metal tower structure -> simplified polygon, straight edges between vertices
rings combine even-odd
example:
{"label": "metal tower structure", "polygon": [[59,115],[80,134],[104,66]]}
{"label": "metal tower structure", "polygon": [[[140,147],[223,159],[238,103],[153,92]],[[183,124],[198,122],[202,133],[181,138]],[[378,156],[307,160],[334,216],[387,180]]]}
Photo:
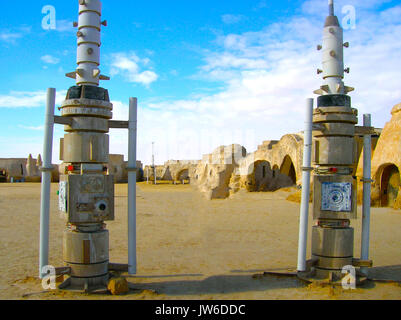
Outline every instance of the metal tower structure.
{"label": "metal tower structure", "polygon": [[[351,226],[351,219],[357,219],[357,183],[354,173],[357,163],[357,148],[355,138],[358,110],[351,107],[351,98],[347,94],[355,89],[344,85],[344,74],[349,72],[349,68],[344,69],[344,47],[348,47],[349,43],[343,43],[343,31],[335,14],[333,0],[329,0],[329,14],[326,19],[323,31],[323,43],[316,48],[322,52],[322,69],[318,69],[317,73],[322,74],[323,85],[313,93],[320,95],[317,99],[317,108],[313,110],[313,101],[309,102],[310,124],[313,128],[313,138],[314,154],[311,160],[315,168],[305,168],[313,171],[313,218],[316,222],[312,229],[312,258],[309,262],[307,269],[302,257],[306,251],[305,241],[306,237],[302,232],[305,228],[305,223],[300,229],[300,240],[304,242],[300,247],[299,255],[298,270],[302,272],[301,277],[320,279],[327,279],[331,282],[340,281],[344,276],[344,269],[356,270],[355,267],[370,266],[371,262],[354,258],[354,230]],[[308,196],[304,195],[303,206],[308,206]]]}
{"label": "metal tower structure", "polygon": [[[65,101],[60,105],[61,116],[54,116],[55,90],[50,88],[48,95],[43,173],[45,177],[42,181],[40,264],[39,276],[43,277],[43,267],[48,264],[49,204],[50,182],[48,176],[51,165],[51,156],[53,128],[54,123],[63,124],[66,132],[60,143],[60,158],[63,162],[59,188],[59,210],[65,214],[67,225],[63,235],[63,257],[66,267],[57,268],[57,275],[69,275],[64,283],[59,286],[63,289],[93,291],[106,288],[109,278],[109,270],[117,269],[125,270],[132,274],[136,273],[136,195],[136,155],[137,99],[131,97],[129,121],[112,121],[113,106],[110,100],[108,90],[99,86],[99,80],[110,80],[100,73],[101,26],[107,26],[107,22],[101,20],[102,12],[101,0],[79,0],[79,20],[73,24],[77,29],[77,69],[65,76],[75,79],[76,85],[69,88]],[[128,265],[109,264],[109,233],[104,222],[114,220],[114,180],[108,169],[109,155],[109,128],[122,128],[129,129],[128,190]]]}

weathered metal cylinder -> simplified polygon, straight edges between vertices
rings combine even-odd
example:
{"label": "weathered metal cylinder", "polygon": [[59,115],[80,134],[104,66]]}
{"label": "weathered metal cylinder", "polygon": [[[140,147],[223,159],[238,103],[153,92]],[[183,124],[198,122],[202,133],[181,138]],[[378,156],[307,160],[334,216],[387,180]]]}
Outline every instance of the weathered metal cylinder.
{"label": "weathered metal cylinder", "polygon": [[109,128],[108,121],[107,119],[91,117],[72,117],[71,120],[71,124],[65,126],[64,129],[67,132],[89,132],[87,131],[93,132],[109,133]]}
{"label": "weathered metal cylinder", "polygon": [[332,136],[328,137],[322,136],[324,137],[316,137],[315,142],[315,163],[324,166],[352,166],[354,162],[354,142],[353,138],[345,137]]}
{"label": "weathered metal cylinder", "polygon": [[64,231],[63,246],[63,258],[66,264],[71,270],[70,277],[72,282],[72,286],[81,286],[87,282],[90,286],[99,285],[103,285],[104,281],[108,279],[109,249],[109,232],[106,230],[90,233],[86,233],[74,231],[68,229]]}
{"label": "weathered metal cylinder", "polygon": [[315,154],[314,163],[323,166],[352,166],[355,161],[355,140],[354,142],[355,125],[357,122],[357,114],[356,110],[349,107],[339,106],[325,106],[314,109],[313,119],[313,123],[320,125],[320,130],[314,132],[315,144]]}
{"label": "weathered metal cylinder", "polygon": [[354,232],[353,228],[326,228],[318,226],[314,226],[312,229],[312,254],[319,256],[335,258],[345,258],[353,256],[353,248]]}
{"label": "weathered metal cylinder", "polygon": [[101,23],[100,18],[100,14],[101,13],[90,10],[85,10],[86,8],[84,10],[80,11],[79,20],[79,29],[86,28],[93,28],[97,29],[98,32],[100,32]]}
{"label": "weathered metal cylinder", "polygon": [[62,146],[62,153],[64,162],[69,163],[106,163],[110,160],[108,156],[109,150],[109,137],[106,133],[109,131],[108,120],[112,118],[112,112],[113,106],[109,101],[108,91],[102,88],[87,86],[74,86],[69,89],[66,100],[61,104],[61,116],[70,118],[71,124],[65,126],[65,130],[69,133],[64,136],[64,140]]}
{"label": "weathered metal cylinder", "polygon": [[315,267],[316,276],[319,278],[327,278],[330,273],[335,274],[337,278],[341,278],[343,266],[352,265],[353,260],[354,228],[326,228],[318,226],[314,226],[312,230],[312,258],[317,260]]}
{"label": "weathered metal cylinder", "polygon": [[94,117],[98,117],[108,119],[112,119],[112,109],[113,107],[111,103],[107,101],[91,99],[85,99],[82,98],[78,99],[72,99],[66,100],[62,103],[61,108],[61,115],[65,117],[78,116]]}
{"label": "weathered metal cylinder", "polygon": [[73,132],[65,135],[64,138],[64,150],[63,154],[64,158],[64,162],[71,163],[107,163],[109,160],[109,136],[105,134],[101,133],[91,132]]}
{"label": "weathered metal cylinder", "polygon": [[81,0],[79,8],[78,33],[77,34],[78,39],[77,58],[77,64],[78,66],[76,76],[76,81],[77,85],[98,86],[100,78],[100,71],[98,67],[100,64],[100,50],[101,12],[101,2],[98,0]]}
{"label": "weathered metal cylinder", "polygon": [[98,87],[99,81],[109,79],[100,73],[101,26],[108,24],[101,21],[101,0],[79,0],[79,13],[77,39],[77,71],[66,75],[76,79],[76,86],[71,87],[68,91],[66,99],[62,104],[60,109],[66,133],[60,144],[60,159],[63,160],[64,174],[60,176],[59,205],[62,212],[66,213],[68,228],[64,233],[63,244],[63,255],[65,263],[70,269],[70,276],[61,287],[72,289],[84,290],[88,292],[98,287],[103,288],[107,287],[109,258],[109,233],[105,228],[104,221],[114,220],[114,190],[113,177],[107,173],[107,164],[109,160],[109,121],[112,117],[113,106],[110,102],[108,90]]}
{"label": "weathered metal cylinder", "polygon": [[102,5],[100,1],[98,0],[88,0],[82,1],[82,0],[80,1],[79,10],[79,14],[81,14],[85,12],[96,12],[100,15],[101,15],[102,9]]}
{"label": "weathered metal cylinder", "polygon": [[109,234],[108,230],[103,230],[91,233],[85,233],[74,231],[68,229],[64,231],[63,246],[63,257],[65,262],[75,264],[96,264],[106,262],[109,260],[108,250],[109,246],[108,240],[109,238]]}
{"label": "weathered metal cylinder", "polygon": [[80,45],[86,43],[91,43],[96,45],[99,47],[101,44],[101,36],[100,32],[96,33],[96,32],[89,33],[91,32],[86,32],[86,30],[82,29],[81,29],[79,34],[78,32],[78,45]]}
{"label": "weathered metal cylinder", "polygon": [[86,42],[80,44],[77,50],[77,63],[81,64],[84,63],[92,63],[96,66],[99,66],[100,54],[99,50],[98,49],[98,45],[96,44]]}
{"label": "weathered metal cylinder", "polygon": [[344,76],[343,48],[343,33],[341,28],[337,25],[331,25],[324,28],[323,35],[323,62],[322,60],[323,68],[323,78],[332,77],[338,77],[342,79]]}
{"label": "weathered metal cylinder", "polygon": [[312,258],[316,259],[315,270],[317,278],[328,278],[332,273],[337,279],[341,279],[342,268],[353,263],[354,229],[347,226],[348,220],[356,217],[356,184],[351,174],[355,164],[356,146],[354,137],[357,120],[357,110],[351,107],[351,100],[349,96],[339,94],[322,96],[318,97],[318,107],[314,110],[313,121],[316,127],[314,134],[314,149],[315,153],[314,162],[317,166],[314,177],[314,186],[313,215],[320,223],[312,228]]}
{"label": "weathered metal cylinder", "polygon": [[343,31],[336,16],[331,15],[326,18],[325,27],[323,31],[323,40],[321,48],[323,49],[322,56],[322,70],[324,82],[327,87],[326,92],[330,94],[344,94],[345,90],[343,81],[344,75],[343,46]]}

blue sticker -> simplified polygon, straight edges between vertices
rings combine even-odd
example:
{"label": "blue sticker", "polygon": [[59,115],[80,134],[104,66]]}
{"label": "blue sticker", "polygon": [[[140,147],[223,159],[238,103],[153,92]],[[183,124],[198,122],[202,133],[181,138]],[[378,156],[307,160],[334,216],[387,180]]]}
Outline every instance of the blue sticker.
{"label": "blue sticker", "polygon": [[323,181],[321,191],[321,211],[347,212],[351,212],[352,206],[352,184],[350,183],[325,182],[324,182]]}

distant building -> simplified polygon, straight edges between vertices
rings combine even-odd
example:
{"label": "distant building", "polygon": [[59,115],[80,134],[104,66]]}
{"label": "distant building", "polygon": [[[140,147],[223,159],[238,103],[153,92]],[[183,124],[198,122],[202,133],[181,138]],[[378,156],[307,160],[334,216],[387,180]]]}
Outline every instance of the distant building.
{"label": "distant building", "polygon": [[[371,198],[373,206],[392,207],[397,209],[401,209],[401,194],[400,190],[401,186],[400,178],[401,160],[401,104],[396,104],[391,111],[392,116],[391,120],[385,124],[380,136],[376,142],[372,146],[372,156],[371,175],[373,180]],[[361,187],[357,188],[360,194],[362,188],[362,184],[359,180],[363,177],[363,158],[360,157],[358,168],[358,182]]]}
{"label": "distant building", "polygon": [[[108,166],[109,174],[113,175],[115,183],[124,183],[128,182],[128,173],[127,168],[128,162],[124,160],[124,155],[114,154],[110,154],[109,157],[109,162]],[[143,166],[141,161],[136,161],[136,165],[138,169],[137,174],[137,181],[142,181],[143,179]]]}
{"label": "distant building", "polygon": [[[27,159],[19,158],[0,159],[0,173],[3,178],[3,182],[40,182],[41,178],[41,173],[40,168],[42,165],[41,155],[38,155],[37,159],[33,159],[30,153]],[[54,169],[52,172],[52,182],[59,182],[58,165],[53,165]]]}

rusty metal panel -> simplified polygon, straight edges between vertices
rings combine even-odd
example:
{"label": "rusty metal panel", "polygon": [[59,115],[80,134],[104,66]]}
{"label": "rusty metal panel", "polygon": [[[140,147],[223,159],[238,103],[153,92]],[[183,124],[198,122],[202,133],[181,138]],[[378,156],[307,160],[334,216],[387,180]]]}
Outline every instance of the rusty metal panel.
{"label": "rusty metal panel", "polygon": [[59,158],[62,162],[64,159],[64,138],[60,138],[60,147],[59,154]]}
{"label": "rusty metal panel", "polygon": [[84,241],[83,239],[83,263],[86,264],[90,264],[91,249],[90,248],[91,244],[90,240],[85,239]]}
{"label": "rusty metal panel", "polygon": [[91,175],[88,174],[84,175],[68,175],[68,203],[67,210],[69,223],[100,223],[104,221],[109,221],[114,220],[114,181],[113,176],[109,175],[95,174]]}

